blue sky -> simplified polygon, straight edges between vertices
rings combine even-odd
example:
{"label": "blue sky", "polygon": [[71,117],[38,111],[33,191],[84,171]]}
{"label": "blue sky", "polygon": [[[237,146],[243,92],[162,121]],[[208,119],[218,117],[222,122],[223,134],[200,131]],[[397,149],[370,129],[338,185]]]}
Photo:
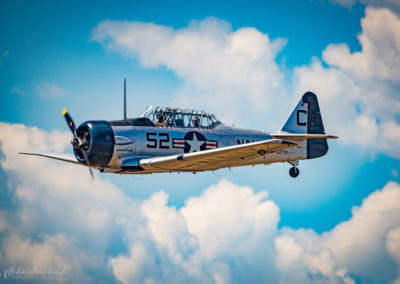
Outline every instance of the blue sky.
{"label": "blue sky", "polygon": [[[248,186],[256,193],[265,191],[279,209],[280,221],[276,224],[279,230],[311,229],[318,234],[330,234],[337,225],[353,218],[353,206],[361,206],[364,199],[391,181],[399,183],[400,167],[399,159],[400,115],[398,68],[394,62],[400,58],[398,43],[399,5],[383,1],[336,1],[285,0],[281,1],[204,1],[196,3],[189,1],[121,1],[117,2],[45,1],[3,1],[0,5],[1,36],[0,41],[0,122],[36,127],[44,133],[59,134],[60,138],[49,138],[44,146],[58,148],[69,135],[60,111],[67,107],[76,123],[94,119],[119,119],[122,115],[122,83],[125,76],[128,84],[128,117],[138,115],[148,105],[176,105],[182,102],[185,106],[210,109],[226,123],[248,128],[275,131],[281,126],[304,91],[315,91],[319,96],[326,131],[341,138],[337,141],[332,141],[327,155],[321,159],[300,162],[300,178],[292,179],[288,176],[289,164],[240,168],[209,173],[138,176],[119,176],[103,174],[98,179],[115,187],[133,202],[148,202],[163,189],[169,197],[167,206],[185,212],[192,197],[201,196],[211,186],[228,181],[233,186]],[[264,86],[233,80],[242,67],[233,65],[232,77],[225,81],[217,79],[227,74],[210,61],[202,65],[191,56],[179,51],[173,43],[182,36],[206,36],[209,41],[217,46],[226,44],[245,27],[252,28],[246,32],[257,39],[268,39],[261,45],[245,46],[251,53],[255,47],[263,48],[261,61],[248,61],[243,68],[251,75],[269,74]],[[0,198],[0,209],[5,212],[17,212],[22,203],[10,201],[18,197],[18,185],[24,178],[24,173],[4,164],[0,170],[1,185],[8,193]],[[131,246],[118,244],[123,237],[116,232],[105,250],[115,257]],[[140,37],[142,29],[163,40],[161,47],[172,58],[167,57],[156,43],[146,39],[125,43],[120,39]],[[211,49],[210,53],[201,49],[198,55],[207,58],[213,51],[224,63],[231,64],[231,57],[222,51]],[[351,277],[356,280],[377,280],[349,267]],[[382,280],[386,281],[395,279],[393,267]],[[67,237],[73,237],[52,227],[50,236],[63,233]],[[78,169],[81,179],[86,178],[86,169]],[[244,112],[240,103],[245,101],[250,105]],[[224,107],[223,100],[232,100],[232,105]],[[2,148],[2,158],[12,155]],[[114,270],[115,279],[126,279]],[[375,32],[375,26],[384,27],[381,33]],[[52,167],[63,167],[59,163],[49,162]],[[389,57],[380,58],[376,49]],[[19,236],[30,233],[19,229]],[[24,138],[23,132],[12,132]],[[107,277],[116,281],[110,271]],[[216,80],[207,77],[208,71]]]}

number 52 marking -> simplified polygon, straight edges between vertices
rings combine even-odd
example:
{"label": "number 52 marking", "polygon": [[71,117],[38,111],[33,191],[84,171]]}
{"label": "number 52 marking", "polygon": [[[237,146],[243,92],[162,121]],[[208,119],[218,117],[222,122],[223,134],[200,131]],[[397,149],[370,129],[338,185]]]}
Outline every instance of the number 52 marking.
{"label": "number 52 marking", "polygon": [[170,140],[169,134],[167,133],[158,133],[159,141],[157,138],[157,134],[155,133],[146,133],[146,137],[148,142],[150,142],[146,145],[148,149],[149,148],[155,148],[159,147],[161,149],[168,149],[170,148],[169,144]]}

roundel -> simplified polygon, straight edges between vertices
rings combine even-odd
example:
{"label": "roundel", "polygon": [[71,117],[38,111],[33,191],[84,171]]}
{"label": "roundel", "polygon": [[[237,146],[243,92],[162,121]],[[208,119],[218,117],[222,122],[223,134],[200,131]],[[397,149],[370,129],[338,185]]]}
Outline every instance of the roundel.
{"label": "roundel", "polygon": [[206,139],[204,135],[198,132],[192,131],[185,134],[184,139],[185,140],[184,151],[185,153],[203,151],[201,150],[206,150]]}

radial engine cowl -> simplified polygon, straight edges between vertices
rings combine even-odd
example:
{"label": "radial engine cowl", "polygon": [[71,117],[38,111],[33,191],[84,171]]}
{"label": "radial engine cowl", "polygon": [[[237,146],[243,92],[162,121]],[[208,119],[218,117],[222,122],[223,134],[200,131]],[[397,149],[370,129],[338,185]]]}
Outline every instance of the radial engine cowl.
{"label": "radial engine cowl", "polygon": [[98,166],[106,166],[110,161],[113,155],[114,147],[114,135],[113,131],[109,122],[105,121],[87,121],[80,125],[77,130],[77,136],[81,141],[80,150],[74,147],[74,152],[77,159],[81,162],[85,163],[84,154],[82,153],[82,149],[86,154],[91,166],[97,167]]}

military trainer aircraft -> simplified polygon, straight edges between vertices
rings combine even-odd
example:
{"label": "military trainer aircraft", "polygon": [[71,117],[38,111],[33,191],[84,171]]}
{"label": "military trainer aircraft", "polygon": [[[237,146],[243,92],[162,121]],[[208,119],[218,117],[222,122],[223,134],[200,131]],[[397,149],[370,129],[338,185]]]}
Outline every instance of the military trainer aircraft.
{"label": "military trainer aircraft", "polygon": [[112,121],[97,120],[84,122],[77,128],[68,112],[64,109],[63,114],[73,135],[72,143],[74,155],[70,154],[49,152],[35,153],[20,153],[28,155],[35,155],[87,166],[93,178],[92,168],[97,169],[101,172],[123,174],[146,174],[168,172],[192,172],[213,171],[218,169],[261,164],[267,165],[278,162],[287,162],[292,165],[289,171],[290,177],[297,177],[299,173],[298,165],[300,160],[317,158],[326,154],[328,150],[327,139],[338,137],[325,134],[324,128],[316,95],[310,92],[305,93],[280,131],[271,133],[228,126],[219,121],[214,114],[203,111],[166,107],[149,107],[138,118],[127,118],[126,111],[126,80],[124,80],[124,119]]}

